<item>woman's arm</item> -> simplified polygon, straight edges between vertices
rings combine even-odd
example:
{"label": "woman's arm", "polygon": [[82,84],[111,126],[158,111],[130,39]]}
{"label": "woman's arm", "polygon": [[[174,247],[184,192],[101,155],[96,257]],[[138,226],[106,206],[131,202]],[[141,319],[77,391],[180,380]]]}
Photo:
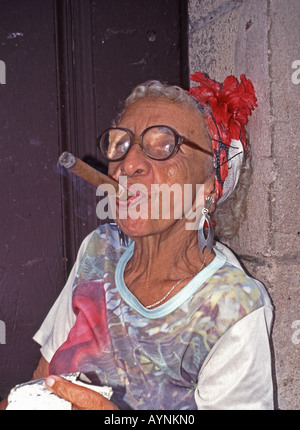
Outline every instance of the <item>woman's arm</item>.
{"label": "woman's arm", "polygon": [[0,404],[0,410],[6,410],[8,403],[7,399],[5,399],[1,401]]}
{"label": "woman's arm", "polygon": [[267,307],[263,307],[251,313],[231,327],[214,346],[204,363],[199,373],[198,384],[195,394],[195,399],[199,410],[213,409],[249,410],[258,409],[268,410],[274,408],[273,397],[272,364],[269,340],[269,334],[272,317],[272,310]]}
{"label": "woman's arm", "polygon": [[49,364],[47,360],[42,356],[38,364],[38,365],[33,374],[32,379],[33,380],[49,377]]}

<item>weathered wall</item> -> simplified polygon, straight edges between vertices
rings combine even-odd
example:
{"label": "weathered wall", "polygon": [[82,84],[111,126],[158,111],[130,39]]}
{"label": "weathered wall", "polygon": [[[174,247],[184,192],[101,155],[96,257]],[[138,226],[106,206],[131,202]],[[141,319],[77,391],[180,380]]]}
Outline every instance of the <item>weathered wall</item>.
{"label": "weathered wall", "polygon": [[272,338],[273,342],[278,400],[278,408],[283,409],[300,409],[300,335],[297,331],[300,327],[299,287],[300,227],[299,209],[300,193],[300,178],[298,150],[300,137],[299,124],[300,74],[296,73],[300,66],[299,42],[300,38],[300,0],[189,0],[190,35],[189,39],[190,72],[200,70],[206,73],[213,79],[223,81],[228,74],[239,75],[244,72],[252,81],[256,89],[259,105],[250,120],[248,129],[250,134],[253,162],[253,183],[250,187],[249,192],[247,219],[236,238],[229,243],[232,249],[238,253],[249,272],[265,284],[271,296],[275,309],[275,319]]}

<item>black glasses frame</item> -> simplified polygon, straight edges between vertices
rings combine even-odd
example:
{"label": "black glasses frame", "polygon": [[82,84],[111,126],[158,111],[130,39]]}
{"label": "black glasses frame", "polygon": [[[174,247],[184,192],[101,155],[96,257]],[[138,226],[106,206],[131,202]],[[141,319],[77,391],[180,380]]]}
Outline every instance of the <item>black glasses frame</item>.
{"label": "black glasses frame", "polygon": [[[159,125],[154,125],[147,128],[142,132],[140,136],[141,140],[141,147],[146,156],[152,159],[159,161],[164,161],[172,157],[178,152],[180,145],[184,144],[194,149],[199,150],[213,157],[213,153],[210,151],[201,147],[194,142],[179,134],[176,130],[169,126],[163,125],[157,124]],[[133,145],[135,136],[133,132],[127,128],[119,127],[110,127],[105,129],[97,139],[97,145],[100,150],[102,155],[104,159],[110,162],[119,161],[125,158],[128,153],[130,149]],[[167,157],[162,159],[154,157],[150,155],[144,150],[143,143],[143,137],[147,131],[153,128],[158,128],[156,127],[161,127],[166,128],[172,131],[174,135],[175,139],[175,145],[173,150]],[[110,130],[115,130],[118,129],[127,132],[130,137],[130,144],[126,152],[120,157],[116,159],[111,159],[107,157],[101,147],[102,136]]]}

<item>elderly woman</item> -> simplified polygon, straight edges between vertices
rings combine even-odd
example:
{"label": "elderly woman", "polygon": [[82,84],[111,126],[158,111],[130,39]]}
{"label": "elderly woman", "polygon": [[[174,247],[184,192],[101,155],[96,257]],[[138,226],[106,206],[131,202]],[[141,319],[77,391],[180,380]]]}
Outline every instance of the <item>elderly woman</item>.
{"label": "elderly woman", "polygon": [[[128,188],[136,190],[127,202],[116,200],[116,223],[102,225],[85,239],[79,251],[77,260],[66,285],[34,339],[41,344],[42,357],[34,377],[47,377],[46,384],[49,389],[71,402],[76,409],[273,409],[273,397],[269,336],[273,309],[264,287],[245,273],[230,250],[214,240],[213,226],[218,237],[234,235],[244,215],[245,190],[249,184],[249,150],[246,146],[245,126],[256,101],[252,83],[242,75],[240,84],[233,76],[227,78],[222,86],[197,72],[192,78],[201,84],[188,91],[154,81],[137,86],[126,101],[124,110],[111,128],[102,133],[98,142],[102,157],[109,161],[108,174],[117,180],[125,176]],[[157,197],[150,186],[154,184],[180,185],[183,191],[180,203],[170,197],[170,217],[151,217],[150,205]],[[77,371],[96,376],[99,384],[111,386],[115,395],[111,401],[92,391],[75,385],[56,376]],[[191,210],[197,215],[197,184],[202,184],[204,202],[200,210],[199,229],[189,228]],[[131,217],[129,211],[140,206],[147,199],[147,216]],[[192,203],[188,216],[183,206],[189,191]],[[125,235],[128,241],[118,240]]]}

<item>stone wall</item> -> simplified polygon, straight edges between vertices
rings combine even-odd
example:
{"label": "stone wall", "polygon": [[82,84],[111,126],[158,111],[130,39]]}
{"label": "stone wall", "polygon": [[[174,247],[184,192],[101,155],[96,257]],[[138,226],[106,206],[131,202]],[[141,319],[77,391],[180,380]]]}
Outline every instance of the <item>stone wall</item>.
{"label": "stone wall", "polygon": [[300,83],[300,0],[189,0],[189,55],[191,73],[200,70],[213,79],[221,81],[229,74],[238,76],[243,73],[252,80],[258,96],[258,107],[250,118],[248,130],[250,135],[253,161],[253,182],[249,190],[247,218],[236,238],[227,243],[239,255],[247,270],[266,285],[276,310],[272,339],[276,374],[277,407],[281,409],[300,409],[300,310],[299,301],[300,220],[299,213],[300,191],[300,168],[298,152],[300,145],[299,118]]}

